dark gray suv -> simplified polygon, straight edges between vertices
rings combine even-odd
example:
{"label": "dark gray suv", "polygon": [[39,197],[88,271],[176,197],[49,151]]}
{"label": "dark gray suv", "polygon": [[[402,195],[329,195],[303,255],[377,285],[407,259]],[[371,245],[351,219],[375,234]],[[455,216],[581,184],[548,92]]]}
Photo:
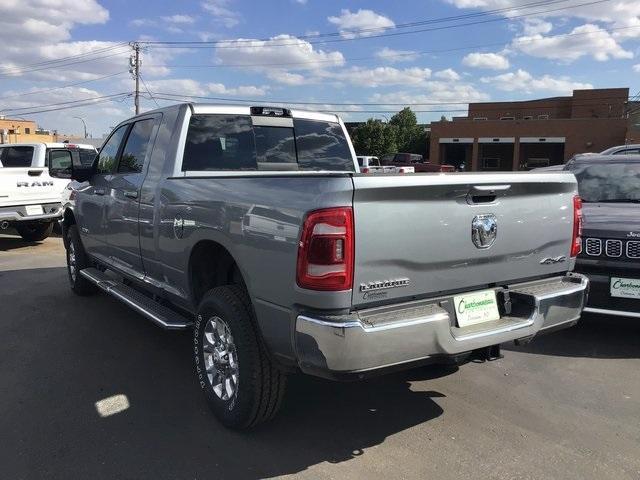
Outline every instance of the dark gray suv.
{"label": "dark gray suv", "polygon": [[566,165],[565,169],[573,172],[578,180],[579,190],[583,203],[584,223],[582,237],[582,250],[577,259],[576,271],[588,275],[591,286],[586,311],[630,317],[640,318],[640,155],[608,156],[594,155],[575,158]]}

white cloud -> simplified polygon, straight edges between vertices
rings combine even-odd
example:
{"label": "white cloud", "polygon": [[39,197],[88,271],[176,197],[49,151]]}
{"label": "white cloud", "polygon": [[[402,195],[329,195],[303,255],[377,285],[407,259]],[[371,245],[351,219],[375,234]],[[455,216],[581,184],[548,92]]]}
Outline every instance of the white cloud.
{"label": "white cloud", "polygon": [[637,64],[632,67],[635,72],[640,73],[640,64]]}
{"label": "white cloud", "polygon": [[428,68],[421,68],[417,67],[401,69],[390,67],[378,67],[369,69],[360,67],[351,67],[351,68],[335,74],[335,78],[346,81],[354,85],[368,87],[393,86],[399,85],[412,86],[416,86],[425,85],[427,79],[431,77],[431,70]]}
{"label": "white cloud", "polygon": [[191,24],[195,23],[195,18],[192,16],[184,14],[176,14],[174,15],[160,17],[166,22],[176,24]]}
{"label": "white cloud", "polygon": [[572,36],[565,36],[559,35],[546,37],[540,34],[530,35],[525,35],[515,38],[511,44],[514,48],[532,56],[543,58],[570,62],[585,56],[590,56],[598,61],[606,61],[611,58],[622,59],[633,58],[633,53],[622,48],[609,32],[594,24],[586,24],[575,28],[570,32]]}
{"label": "white cloud", "polygon": [[385,47],[377,51],[375,55],[379,58],[390,63],[412,61],[418,58],[418,54],[414,51],[410,50],[397,50]]}
{"label": "white cloud", "polygon": [[[388,102],[388,105],[382,105],[395,109],[401,108],[397,104],[402,104],[406,106],[423,103],[424,104],[438,104],[436,105],[426,105],[420,108],[431,109],[445,109],[450,108],[456,110],[465,107],[458,102],[475,102],[486,101],[490,98],[487,94],[478,90],[472,85],[467,83],[434,81],[428,81],[425,86],[425,93],[417,94],[412,91],[400,91],[384,94],[376,93],[370,97],[370,102],[383,103]],[[449,104],[445,102],[456,102]]]}
{"label": "white cloud", "polygon": [[109,18],[109,12],[94,0],[52,0],[45,2],[39,0],[9,1],[0,2],[0,42],[3,46],[3,58],[6,45],[16,45],[23,46],[47,43],[55,43],[68,40],[70,36],[70,30],[76,24],[88,25],[105,23]]}
{"label": "white cloud", "polygon": [[219,83],[208,83],[206,87],[209,93],[215,94],[235,96],[248,96],[246,97],[264,96],[267,92],[268,88],[263,86],[261,87],[249,85],[233,87],[227,87],[223,84]]}
{"label": "white cloud", "polygon": [[229,6],[229,0],[205,0],[201,2],[202,8],[208,13],[212,15],[217,22],[230,29],[240,23],[241,17],[239,13],[230,9]]}
{"label": "white cloud", "polygon": [[344,65],[345,60],[341,52],[335,51],[326,51],[317,49],[309,42],[283,33],[268,40],[238,39],[221,42],[216,50],[216,59],[219,63],[227,65],[252,65],[251,71],[266,73],[270,79],[288,85],[301,85],[305,80],[298,72],[302,71],[311,72],[316,76],[325,76],[325,69]]}
{"label": "white cloud", "polygon": [[550,22],[545,21],[539,18],[531,18],[525,19],[524,24],[523,30],[525,35],[529,35],[544,34],[548,33],[552,30],[553,26]]}
{"label": "white cloud", "polygon": [[454,70],[450,68],[449,68],[442,70],[435,73],[434,76],[435,77],[439,79],[453,81],[457,81],[461,78],[459,74]]}
{"label": "white cloud", "polygon": [[504,70],[510,67],[509,60],[504,55],[495,53],[483,53],[475,52],[467,55],[463,58],[462,63],[467,66],[477,68],[497,70]]}
{"label": "white cloud", "polygon": [[147,81],[147,84],[152,93],[160,93],[180,95],[203,96],[215,95],[226,96],[263,96],[268,92],[268,87],[262,86],[245,85],[228,87],[221,83],[204,83],[193,79],[181,78],[172,78]]}
{"label": "white cloud", "polygon": [[[522,52],[540,57],[568,61],[591,54],[596,60],[606,60],[610,58],[630,58],[629,53],[618,44],[632,38],[640,38],[640,18],[640,0],[618,0],[604,4],[600,2],[587,2],[565,6],[550,7],[546,13],[541,7],[525,8],[531,0],[446,0],[459,8],[475,8],[485,10],[511,8],[515,9],[501,13],[508,18],[526,14],[533,16],[523,22],[523,38],[541,38],[543,43],[535,42],[533,48],[521,48]],[[576,19],[586,21],[586,23],[574,29],[571,33],[585,33],[577,36],[555,39],[547,39],[541,36],[550,33],[552,26],[546,19]],[[563,55],[560,51],[567,45],[570,49],[570,53]],[[608,29],[615,29],[613,33],[609,34],[601,28],[602,23]],[[553,49],[548,56],[543,52],[548,48]],[[598,50],[605,49],[604,53]]]}
{"label": "white cloud", "polygon": [[536,78],[528,72],[519,68],[516,72],[511,72],[491,77],[483,77],[481,81],[499,90],[511,92],[515,91],[528,93],[541,92],[548,92],[556,94],[569,94],[575,89],[593,89],[593,84],[572,81],[569,77],[563,76],[555,78],[547,74]]}
{"label": "white cloud", "polygon": [[[364,37],[380,33],[386,29],[394,27],[395,23],[389,18],[368,9],[360,9],[356,12],[352,12],[348,9],[342,9],[340,16],[331,16],[327,18],[329,22],[337,26],[340,33],[343,38],[354,38],[359,36]],[[362,30],[372,30],[370,31],[360,31]]]}

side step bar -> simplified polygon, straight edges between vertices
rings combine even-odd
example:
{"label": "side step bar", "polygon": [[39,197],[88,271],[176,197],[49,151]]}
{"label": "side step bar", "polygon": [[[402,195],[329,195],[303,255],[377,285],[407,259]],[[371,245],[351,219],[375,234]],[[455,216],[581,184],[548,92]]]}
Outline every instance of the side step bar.
{"label": "side step bar", "polygon": [[87,268],[80,271],[81,275],[104,291],[130,307],[164,329],[171,330],[180,330],[189,328],[194,324],[192,320],[158,303],[134,289],[122,283],[109,278],[102,272],[95,268]]}

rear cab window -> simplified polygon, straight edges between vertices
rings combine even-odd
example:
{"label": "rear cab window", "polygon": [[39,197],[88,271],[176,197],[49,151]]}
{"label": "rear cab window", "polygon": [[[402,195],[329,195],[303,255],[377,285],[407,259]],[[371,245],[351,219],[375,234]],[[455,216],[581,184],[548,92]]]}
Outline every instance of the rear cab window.
{"label": "rear cab window", "polygon": [[34,153],[34,147],[30,146],[8,146],[0,148],[0,165],[5,168],[20,168],[31,167]]}
{"label": "rear cab window", "polygon": [[250,115],[195,114],[190,117],[182,164],[182,171],[332,171],[351,172],[355,171],[350,149],[347,140],[339,123],[304,119],[279,118],[274,122],[270,116],[254,123]]}

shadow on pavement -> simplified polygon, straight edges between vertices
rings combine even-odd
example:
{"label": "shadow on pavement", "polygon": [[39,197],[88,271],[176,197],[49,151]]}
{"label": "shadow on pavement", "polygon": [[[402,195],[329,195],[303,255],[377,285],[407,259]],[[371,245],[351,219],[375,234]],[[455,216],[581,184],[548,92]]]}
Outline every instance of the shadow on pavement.
{"label": "shadow on pavement", "polygon": [[504,345],[503,349],[545,355],[579,357],[606,358],[640,358],[640,322],[635,319],[602,315],[584,314],[576,326],[535,338],[530,344],[518,347],[512,344]]}
{"label": "shadow on pavement", "polygon": [[[0,230],[0,252],[4,251],[6,252],[20,249],[24,248],[37,246],[45,241],[37,242],[31,242],[23,240],[14,229],[7,229],[5,230]],[[49,238],[60,238],[60,234],[52,233]]]}
{"label": "shadow on pavement", "polygon": [[[428,367],[355,383],[336,383],[300,375],[292,376],[280,416],[250,433],[230,432],[219,425],[207,407],[193,374],[190,334],[162,331],[109,296],[77,297],[68,289],[64,267],[3,272],[0,278],[0,336],[4,344],[0,352],[0,382],[4,388],[0,400],[0,431],[4,440],[0,455],[0,467],[7,478],[264,478],[300,472],[315,464],[344,462],[363,455],[375,455],[367,450],[382,443],[387,437],[440,416],[444,412],[434,400],[444,395],[433,391],[411,391],[411,381],[441,377],[455,371],[455,367]],[[127,395],[129,409],[103,419],[96,411],[95,402],[116,395]]]}

